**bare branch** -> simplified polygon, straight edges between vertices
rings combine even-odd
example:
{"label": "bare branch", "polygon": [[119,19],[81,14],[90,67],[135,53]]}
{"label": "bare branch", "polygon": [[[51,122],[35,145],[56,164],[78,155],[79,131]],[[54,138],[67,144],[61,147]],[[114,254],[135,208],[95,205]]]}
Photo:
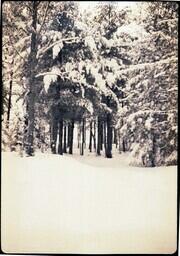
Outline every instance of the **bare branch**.
{"label": "bare branch", "polygon": [[42,1],[35,1],[36,7],[37,8],[40,4]]}
{"label": "bare branch", "polygon": [[42,22],[41,26],[38,32],[40,35],[40,33],[45,22],[45,20],[47,16],[48,8],[49,10],[50,1],[48,1],[45,11]]}
{"label": "bare branch", "polygon": [[16,104],[20,99],[24,98],[24,97],[26,93],[26,91],[24,92],[16,99]]}
{"label": "bare branch", "polygon": [[29,9],[30,13],[32,12],[32,9],[30,5],[28,3],[27,5],[25,1],[24,4],[27,9]]}
{"label": "bare branch", "polygon": [[21,55],[12,42],[10,38],[10,42],[13,48],[20,57],[25,61],[27,60]]}
{"label": "bare branch", "polygon": [[7,43],[8,45],[8,41],[7,41],[1,46],[4,47]]}

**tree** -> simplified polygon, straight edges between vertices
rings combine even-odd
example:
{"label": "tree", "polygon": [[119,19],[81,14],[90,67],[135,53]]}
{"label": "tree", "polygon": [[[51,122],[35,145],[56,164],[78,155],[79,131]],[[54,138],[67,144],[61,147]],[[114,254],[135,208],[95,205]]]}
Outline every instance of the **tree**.
{"label": "tree", "polygon": [[[15,2],[5,2],[3,5],[3,41],[4,39],[3,48],[3,53],[6,59],[4,59],[5,66],[4,70],[9,70],[10,78],[5,81],[10,84],[9,97],[9,101],[7,115],[7,119],[10,120],[10,114],[13,110],[12,106],[17,105],[16,102],[18,102],[19,110],[26,117],[26,125],[27,123],[27,117],[30,117],[29,124],[26,129],[28,134],[24,139],[26,142],[26,152],[31,155],[33,152],[33,137],[32,135],[34,131],[34,103],[35,99],[33,94],[37,96],[37,93],[33,92],[32,84],[35,73],[33,70],[35,67],[34,65],[37,60],[35,56],[41,40],[41,33],[48,27],[44,24],[50,18],[52,11],[49,2],[44,3],[40,1],[36,3],[34,2],[30,3],[17,1]],[[14,88],[19,86],[17,97],[15,98],[13,93],[16,93]],[[27,108],[27,113],[24,112],[23,104],[29,105]],[[48,15],[48,7],[51,11]],[[39,69],[39,63],[35,68]],[[10,56],[13,61],[9,60]],[[29,69],[31,65],[32,69]]]}
{"label": "tree", "polygon": [[[156,22],[156,28],[151,25],[147,25],[144,39],[140,43],[135,45],[132,52],[133,60],[133,65],[126,69],[119,72],[119,77],[124,76],[128,78],[126,87],[124,88],[125,98],[121,101],[125,102],[126,107],[124,111],[120,111],[120,116],[126,120],[124,124],[121,124],[121,135],[125,138],[128,143],[127,147],[135,157],[135,165],[156,166],[170,163],[169,159],[174,159],[170,162],[175,164],[176,160],[175,154],[176,150],[176,128],[177,80],[177,26],[173,24],[173,29],[169,28],[169,32],[162,24],[170,17],[166,15],[171,11],[166,10],[171,6],[169,5],[159,4],[160,9],[157,9],[157,3],[150,5],[150,11],[153,5],[155,7],[152,16],[148,12],[148,17],[152,17]],[[162,15],[159,18],[157,12],[161,12]],[[157,32],[157,24],[161,25]],[[173,17],[173,23],[175,21]]]}
{"label": "tree", "polygon": [[[24,4],[18,6],[17,3],[11,2],[4,2],[2,10],[2,17],[3,25],[2,29],[3,33],[3,46],[2,57],[3,65],[2,69],[3,79],[3,93],[5,97],[4,100],[3,114],[5,118],[3,120],[3,136],[6,137],[6,147],[8,144],[11,151],[15,146],[16,142],[13,147],[11,146],[13,142],[12,136],[17,139],[18,134],[18,130],[15,124],[18,119],[20,123],[23,119],[22,114],[22,96],[24,92],[22,74],[22,69],[24,57],[23,56],[23,49],[20,54],[18,47],[19,37],[24,38],[25,34],[21,22],[25,15],[22,11],[25,6]],[[21,140],[21,145],[23,142]]]}
{"label": "tree", "polygon": [[34,152],[33,144],[34,140],[34,123],[35,119],[34,115],[35,111],[34,109],[35,105],[35,100],[36,94],[35,85],[36,81],[35,77],[37,64],[37,57],[36,59],[37,51],[37,36],[36,32],[37,28],[37,12],[38,2],[33,1],[32,4],[32,26],[31,41],[30,52],[28,60],[28,64],[29,66],[28,71],[28,76],[29,90],[27,100],[27,116],[28,124],[27,133],[26,152],[29,156],[32,156]]}

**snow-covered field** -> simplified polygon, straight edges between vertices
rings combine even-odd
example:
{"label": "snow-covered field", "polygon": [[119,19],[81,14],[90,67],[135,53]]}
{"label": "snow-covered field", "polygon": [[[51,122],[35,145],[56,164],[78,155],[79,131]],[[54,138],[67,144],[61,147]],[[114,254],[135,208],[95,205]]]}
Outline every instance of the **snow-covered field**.
{"label": "snow-covered field", "polygon": [[142,168],[128,167],[127,162],[127,157],[121,154],[112,159],[106,159],[102,157],[96,157],[92,154],[83,157],[66,155],[62,156],[38,153],[35,157],[19,157],[14,153],[2,153],[2,238],[2,251],[21,253],[29,252],[34,253],[42,252],[51,253],[172,253],[176,250],[177,178],[177,167]]}

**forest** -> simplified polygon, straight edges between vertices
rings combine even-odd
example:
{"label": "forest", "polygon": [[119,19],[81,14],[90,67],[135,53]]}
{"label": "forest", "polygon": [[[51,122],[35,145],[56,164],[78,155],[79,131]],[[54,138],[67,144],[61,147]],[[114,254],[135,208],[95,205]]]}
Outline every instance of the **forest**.
{"label": "forest", "polygon": [[177,173],[178,69],[178,3],[171,1],[99,1],[4,1],[2,5],[2,72],[1,151],[2,161],[1,184],[1,248],[4,253],[13,254],[95,254],[174,254],[178,251],[177,226],[177,217],[178,177]]}
{"label": "forest", "polygon": [[128,153],[133,157],[132,165],[137,166],[151,167],[177,164],[177,96],[178,76],[177,72],[178,56],[178,4],[174,2],[138,2],[133,5],[122,8],[120,2],[98,2],[94,8],[82,10],[80,2],[52,1],[5,1],[2,6],[2,111],[1,115],[2,133],[2,151],[18,152],[23,156],[34,156],[37,152],[57,154],[73,154],[76,149],[83,158],[85,150],[97,157],[113,158],[122,153]]}

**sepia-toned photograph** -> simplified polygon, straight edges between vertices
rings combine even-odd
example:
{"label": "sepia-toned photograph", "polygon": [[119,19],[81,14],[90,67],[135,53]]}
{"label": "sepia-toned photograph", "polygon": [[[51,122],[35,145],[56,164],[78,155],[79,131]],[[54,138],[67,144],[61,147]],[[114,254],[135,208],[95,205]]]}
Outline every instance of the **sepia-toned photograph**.
{"label": "sepia-toned photograph", "polygon": [[1,253],[48,254],[172,254],[177,252],[178,236],[178,202],[177,154],[178,82],[178,3],[171,1],[45,1],[5,1],[1,4],[2,18],[2,65],[1,134]]}

